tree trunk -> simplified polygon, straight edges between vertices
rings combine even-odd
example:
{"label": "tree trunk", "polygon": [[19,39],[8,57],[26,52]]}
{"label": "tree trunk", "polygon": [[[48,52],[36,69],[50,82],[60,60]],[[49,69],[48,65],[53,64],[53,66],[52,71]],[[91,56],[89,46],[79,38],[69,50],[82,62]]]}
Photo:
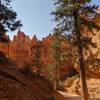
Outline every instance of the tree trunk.
{"label": "tree trunk", "polygon": [[80,75],[81,83],[82,93],[83,99],[81,100],[88,100],[89,98],[87,85],[86,80],[86,74],[84,62],[83,53],[82,46],[81,35],[79,25],[80,20],[79,22],[79,16],[78,11],[80,10],[76,10],[75,14],[74,12],[75,24],[75,28],[77,43],[78,53],[79,57],[80,71]]}

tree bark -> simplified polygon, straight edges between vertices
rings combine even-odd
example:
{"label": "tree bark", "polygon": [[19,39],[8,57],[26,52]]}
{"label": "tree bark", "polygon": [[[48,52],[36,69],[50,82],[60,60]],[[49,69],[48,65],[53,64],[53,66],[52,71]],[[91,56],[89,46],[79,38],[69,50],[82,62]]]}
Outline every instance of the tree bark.
{"label": "tree bark", "polygon": [[79,15],[78,11],[80,10],[76,10],[75,14],[74,12],[75,24],[75,28],[77,43],[78,53],[79,57],[80,71],[81,87],[82,89],[82,96],[83,96],[82,100],[88,100],[89,98],[87,85],[86,80],[86,70],[85,72],[86,69],[84,64],[83,51],[82,46],[81,35],[79,25],[80,25],[79,21],[80,23],[79,19]]}

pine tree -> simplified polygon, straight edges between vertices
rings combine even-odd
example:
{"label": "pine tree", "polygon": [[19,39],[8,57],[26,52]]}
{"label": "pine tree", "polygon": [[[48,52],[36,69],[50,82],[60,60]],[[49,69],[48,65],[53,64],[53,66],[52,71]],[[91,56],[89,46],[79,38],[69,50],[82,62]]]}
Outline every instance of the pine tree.
{"label": "pine tree", "polygon": [[32,62],[32,66],[34,66],[37,70],[37,74],[40,75],[41,73],[42,66],[41,57],[41,48],[43,47],[40,41],[38,43],[32,46],[33,51],[32,54],[34,53],[32,60],[31,64]]}
{"label": "pine tree", "polygon": [[13,31],[19,27],[23,25],[21,23],[20,20],[17,19],[17,13],[12,9],[11,4],[12,0],[0,0],[0,39],[3,40],[3,37],[4,33],[10,30],[11,31]]}
{"label": "pine tree", "polygon": [[60,71],[62,62],[61,55],[62,57],[61,45],[64,37],[63,36],[60,32],[60,30],[56,29],[55,30],[52,36],[53,40],[50,46],[51,55],[50,56],[51,62],[48,66],[44,67],[43,67],[42,71],[45,75],[46,79],[52,84],[54,90],[60,89],[64,87],[60,86],[62,85],[62,82],[60,80]]}
{"label": "pine tree", "polygon": [[61,63],[61,36],[59,32],[59,30],[55,30],[54,37],[53,35],[54,41],[52,44],[52,52],[53,50],[52,56],[53,62],[52,66],[54,69],[54,89],[56,90],[60,80],[60,72],[59,74]]}
{"label": "pine tree", "polygon": [[55,20],[57,23],[57,27],[61,29],[63,33],[70,34],[71,34],[71,35],[75,41],[77,45],[78,51],[78,55],[80,67],[80,73],[81,83],[83,95],[83,100],[88,100],[88,91],[86,81],[86,71],[85,73],[86,69],[84,64],[83,51],[83,46],[88,47],[88,45],[95,45],[91,43],[93,42],[92,41],[91,38],[85,36],[84,33],[84,28],[90,29],[88,30],[93,33],[92,28],[100,29],[100,27],[97,25],[96,24],[93,20],[96,16],[98,16],[96,12],[96,11],[98,7],[99,6],[93,5],[90,4],[91,0],[55,0],[55,5],[56,7],[54,12],[51,13],[55,16]]}

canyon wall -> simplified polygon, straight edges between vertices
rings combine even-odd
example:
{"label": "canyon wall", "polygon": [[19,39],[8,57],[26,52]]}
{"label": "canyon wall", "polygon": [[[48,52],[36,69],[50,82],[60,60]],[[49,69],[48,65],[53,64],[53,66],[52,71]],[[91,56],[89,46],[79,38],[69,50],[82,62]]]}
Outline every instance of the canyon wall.
{"label": "canyon wall", "polygon": [[[41,40],[41,41],[37,39],[38,38],[34,35],[32,39],[23,32],[22,31],[18,31],[17,33],[18,34],[13,37],[13,40],[10,40],[9,37],[5,36],[8,38],[9,42],[3,42],[5,43],[0,42],[0,52],[4,52],[5,55],[10,58],[24,65],[30,64],[30,66],[36,66],[37,68],[41,66],[42,67],[46,67],[50,64],[52,63],[52,50],[51,46],[54,41],[53,35],[50,34],[46,37]],[[98,59],[100,59],[100,31],[98,31],[94,30],[94,33],[98,33],[97,34],[93,36],[93,42],[96,42],[97,44],[97,48],[92,48],[91,46],[91,51],[92,51],[91,55],[93,55]],[[65,74],[69,71],[68,70],[72,69],[73,71],[73,66],[74,66],[72,57],[71,57],[67,59],[66,59],[61,66],[63,66],[61,70],[62,75],[63,74]],[[69,41],[62,41],[61,46],[61,48],[62,52],[70,54],[72,54],[73,48],[68,42]],[[98,17],[94,20],[99,24],[100,24],[100,17]],[[88,31],[87,34],[89,34]],[[90,55],[90,50],[89,53]]]}
{"label": "canyon wall", "polygon": [[[54,41],[53,35],[49,34],[48,36],[44,38],[40,41],[41,40],[38,40],[36,36],[33,36],[33,37],[31,40],[28,35],[27,37],[26,34],[21,31],[19,31],[18,30],[17,35],[15,35],[12,41],[10,39],[8,43],[7,42],[5,43],[0,42],[0,50],[2,53],[3,51],[5,55],[10,58],[14,60],[18,63],[24,65],[22,66],[27,65],[28,65],[32,67],[33,67],[33,70],[37,70],[35,69],[34,68],[41,69],[43,67],[47,67],[53,62],[52,57],[52,44]],[[69,59],[65,60],[63,64],[60,66],[64,66],[62,67],[60,72],[65,75],[68,71],[66,71],[72,69],[73,65],[71,60],[70,58],[70,62],[67,60]],[[71,52],[71,48],[69,44],[67,42],[63,41],[61,44],[62,52]]]}

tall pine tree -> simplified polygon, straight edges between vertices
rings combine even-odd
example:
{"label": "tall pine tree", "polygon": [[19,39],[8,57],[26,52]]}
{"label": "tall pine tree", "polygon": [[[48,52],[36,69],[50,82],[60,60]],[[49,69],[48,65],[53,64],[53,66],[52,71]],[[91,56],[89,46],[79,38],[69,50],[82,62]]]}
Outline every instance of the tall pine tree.
{"label": "tall pine tree", "polygon": [[12,0],[0,0],[0,39],[3,40],[3,37],[4,33],[10,30],[11,31],[13,31],[19,27],[23,25],[21,23],[20,20],[17,19],[17,13],[12,9],[11,4]]}
{"label": "tall pine tree", "polygon": [[61,63],[61,35],[59,31],[60,30],[55,29],[55,32],[53,37],[54,41],[51,47],[52,47],[53,54],[52,52],[53,64],[52,65],[54,68],[54,79],[55,77],[54,84],[54,88],[56,91],[57,87],[58,83],[59,85],[60,77],[60,72],[59,74]]}
{"label": "tall pine tree", "polygon": [[90,31],[93,33],[92,29],[94,28],[99,29],[100,29],[100,27],[97,25],[96,24],[93,20],[96,16],[98,16],[96,12],[96,11],[98,7],[99,6],[93,5],[91,5],[91,0],[54,0],[56,8],[55,8],[54,12],[51,13],[55,16],[55,20],[57,23],[57,27],[61,29],[64,32],[62,33],[71,34],[74,40],[76,40],[78,51],[77,50],[78,54],[80,67],[80,73],[81,83],[83,95],[83,100],[88,100],[88,91],[86,81],[86,74],[85,70],[86,70],[84,63],[83,50],[83,44],[85,44],[84,46],[93,45],[92,42],[91,38],[87,37],[84,36],[84,30],[85,26]]}

